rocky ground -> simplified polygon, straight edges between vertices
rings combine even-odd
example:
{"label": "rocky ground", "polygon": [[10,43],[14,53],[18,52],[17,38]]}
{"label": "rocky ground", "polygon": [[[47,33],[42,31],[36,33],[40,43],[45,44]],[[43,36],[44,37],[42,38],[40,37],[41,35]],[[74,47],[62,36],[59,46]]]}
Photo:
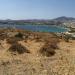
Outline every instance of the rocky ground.
{"label": "rocky ground", "polygon": [[[37,33],[25,31],[15,30],[0,30],[0,75],[75,75],[75,41],[73,40],[68,41],[70,42],[66,42],[62,39],[59,39],[59,42],[58,39],[54,34],[50,33]],[[17,52],[16,51],[14,52],[9,51],[9,49],[12,45],[16,43],[20,44],[28,50],[29,50],[29,53],[25,53],[25,52],[21,54],[20,54]],[[50,51],[51,50],[55,49],[55,54],[54,54],[50,56],[42,55],[40,52],[40,51],[43,47],[47,48],[45,44],[47,44],[52,47],[48,47]],[[20,38],[14,38],[15,35],[19,33],[22,32],[20,33],[24,35],[23,36],[22,38],[20,34],[20,36],[15,36]],[[15,39],[19,41],[17,41],[13,42],[15,41],[12,40]],[[55,45],[59,46],[58,47],[57,49]],[[48,52],[50,52],[49,50]]]}

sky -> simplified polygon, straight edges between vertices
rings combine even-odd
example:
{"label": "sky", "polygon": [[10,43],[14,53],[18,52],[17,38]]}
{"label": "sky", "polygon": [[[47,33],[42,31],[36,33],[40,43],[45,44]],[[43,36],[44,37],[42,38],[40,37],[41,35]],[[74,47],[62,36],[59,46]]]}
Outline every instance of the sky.
{"label": "sky", "polygon": [[75,17],[75,0],[0,0],[0,19],[18,19],[16,20],[23,19],[51,19],[62,16],[73,17]]}

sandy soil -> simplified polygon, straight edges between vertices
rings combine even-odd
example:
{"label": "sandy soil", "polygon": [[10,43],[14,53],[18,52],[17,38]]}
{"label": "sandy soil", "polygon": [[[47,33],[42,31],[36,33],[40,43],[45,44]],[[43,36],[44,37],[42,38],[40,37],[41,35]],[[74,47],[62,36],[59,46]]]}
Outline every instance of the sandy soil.
{"label": "sandy soil", "polygon": [[68,43],[61,40],[62,41],[58,44],[59,48],[60,49],[56,50],[56,54],[54,56],[50,57],[46,57],[38,55],[38,51],[44,44],[44,42],[36,42],[35,40],[31,41],[27,40],[29,41],[27,43],[23,41],[18,42],[21,43],[21,44],[26,46],[29,50],[30,48],[31,54],[26,54],[26,53],[19,55],[20,54],[14,55],[13,55],[9,52],[6,50],[8,49],[10,45],[8,44],[4,44],[3,47],[4,45],[4,49],[0,47],[1,51],[0,49],[0,75],[75,75],[75,41],[71,41]]}
{"label": "sandy soil", "polygon": [[[35,39],[33,40],[28,40],[26,41],[24,40],[17,42],[24,46],[29,50],[30,50],[30,53],[18,54],[14,55],[10,52],[8,50],[11,45],[6,42],[8,41],[4,40],[0,40],[0,75],[75,75],[75,40],[70,40],[70,42],[65,42],[64,40],[60,40],[60,42],[58,44],[59,49],[55,50],[56,52],[56,54],[55,55],[50,57],[42,56],[41,55],[39,52],[40,49],[44,46],[45,42],[46,41],[38,41],[38,43]],[[46,38],[46,37],[43,38],[49,39],[51,37]],[[48,33],[47,35],[49,36]]]}

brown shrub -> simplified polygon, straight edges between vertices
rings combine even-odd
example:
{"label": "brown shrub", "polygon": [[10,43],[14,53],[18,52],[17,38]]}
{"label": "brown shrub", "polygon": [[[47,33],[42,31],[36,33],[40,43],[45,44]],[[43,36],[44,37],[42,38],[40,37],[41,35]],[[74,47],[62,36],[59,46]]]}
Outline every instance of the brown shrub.
{"label": "brown shrub", "polygon": [[58,49],[57,42],[55,41],[53,42],[46,43],[46,46],[48,46],[53,49]]}
{"label": "brown shrub", "polygon": [[40,53],[45,56],[49,56],[47,57],[52,56],[55,54],[55,49],[58,49],[57,43],[58,43],[57,39],[56,41],[54,40],[50,40],[52,41],[47,41],[45,45],[40,49]]}
{"label": "brown shrub", "polygon": [[20,32],[13,37],[11,37],[7,38],[7,43],[12,44],[17,43],[19,41],[23,40],[23,34],[21,34]]}
{"label": "brown shrub", "polygon": [[7,35],[5,34],[0,34],[0,40],[3,40],[7,38]]}
{"label": "brown shrub", "polygon": [[19,33],[15,35],[15,37],[23,39],[21,38],[23,38],[23,34],[19,32]]}
{"label": "brown shrub", "polygon": [[10,52],[16,52],[20,54],[26,53],[30,53],[30,51],[28,50],[23,46],[20,44],[16,43],[12,45],[9,49]]}
{"label": "brown shrub", "polygon": [[15,38],[8,38],[7,41],[7,43],[12,44],[16,43],[19,39]]}
{"label": "brown shrub", "polygon": [[41,54],[48,57],[51,56],[53,56],[55,54],[55,50],[52,48],[48,46],[49,47],[43,47],[40,51]]}
{"label": "brown shrub", "polygon": [[17,43],[19,41],[23,40],[23,39],[16,37],[10,37],[12,38],[7,38],[7,43],[12,44]]}

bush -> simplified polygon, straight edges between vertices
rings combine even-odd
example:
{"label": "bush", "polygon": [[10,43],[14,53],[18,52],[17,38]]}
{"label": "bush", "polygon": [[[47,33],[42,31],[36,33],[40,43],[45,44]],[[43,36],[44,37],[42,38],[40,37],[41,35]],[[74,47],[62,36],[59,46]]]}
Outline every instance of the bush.
{"label": "bush", "polygon": [[5,34],[0,34],[0,40],[3,40],[7,38],[7,35]]}
{"label": "bush", "polygon": [[47,42],[41,49],[40,52],[41,54],[49,57],[49,56],[53,56],[55,53],[55,49],[58,49],[57,42],[55,41],[51,41]]}
{"label": "bush", "polygon": [[68,42],[69,42],[69,40],[71,37],[71,35],[65,35],[64,38],[65,41]]}
{"label": "bush", "polygon": [[49,57],[49,56],[53,56],[55,54],[55,50],[50,47],[43,47],[40,51],[41,54],[42,52],[42,55]]}
{"label": "bush", "polygon": [[30,53],[30,51],[28,50],[23,46],[20,44],[16,43],[12,45],[9,49],[10,52],[16,52],[20,54],[26,53]]}
{"label": "bush", "polygon": [[19,33],[14,36],[18,38],[23,38],[23,34],[19,32]]}
{"label": "bush", "polygon": [[11,44],[18,43],[16,42],[20,41],[20,39],[15,37],[11,37],[13,38],[7,38],[7,43]]}

